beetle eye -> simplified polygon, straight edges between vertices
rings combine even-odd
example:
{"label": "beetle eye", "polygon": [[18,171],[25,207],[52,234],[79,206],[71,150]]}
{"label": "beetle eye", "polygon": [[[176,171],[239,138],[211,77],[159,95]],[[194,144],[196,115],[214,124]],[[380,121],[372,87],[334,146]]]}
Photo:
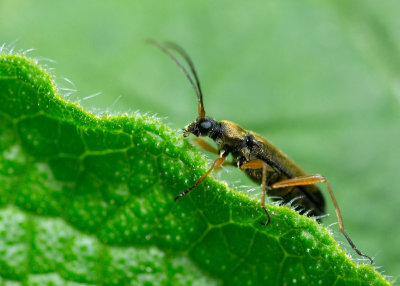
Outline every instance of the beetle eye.
{"label": "beetle eye", "polygon": [[205,131],[208,131],[210,128],[211,130],[212,124],[210,121],[204,121],[200,123],[201,128]]}

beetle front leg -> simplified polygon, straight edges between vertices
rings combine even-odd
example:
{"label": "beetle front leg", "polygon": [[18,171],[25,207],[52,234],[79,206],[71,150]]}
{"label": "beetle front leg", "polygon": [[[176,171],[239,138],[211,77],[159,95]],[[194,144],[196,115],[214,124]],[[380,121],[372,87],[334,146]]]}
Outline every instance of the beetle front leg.
{"label": "beetle front leg", "polygon": [[194,185],[187,189],[183,192],[178,195],[174,200],[176,201],[181,197],[185,196],[188,193],[193,189],[199,185],[209,174],[213,169],[218,168],[223,164],[226,158],[226,156],[222,156],[224,157],[217,158],[212,165],[208,171],[202,176],[200,178]]}

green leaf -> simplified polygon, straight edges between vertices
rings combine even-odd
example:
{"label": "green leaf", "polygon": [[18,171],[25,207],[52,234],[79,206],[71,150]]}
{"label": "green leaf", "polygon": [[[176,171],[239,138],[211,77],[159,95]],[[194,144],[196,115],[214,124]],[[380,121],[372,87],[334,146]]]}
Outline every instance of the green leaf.
{"label": "green leaf", "polygon": [[311,219],[299,215],[288,207],[269,206],[272,224],[264,228],[259,222],[264,216],[258,205],[258,201],[227,187],[222,183],[210,178],[190,194],[175,203],[173,198],[207,170],[207,161],[182,136],[165,125],[157,118],[139,115],[96,116],[59,96],[52,78],[34,61],[18,55],[2,54],[0,61],[0,285],[11,283],[31,285],[55,284],[59,285],[80,283],[94,285],[161,285],[292,285],[384,285],[391,284],[370,266],[355,264],[340,248],[328,230]]}

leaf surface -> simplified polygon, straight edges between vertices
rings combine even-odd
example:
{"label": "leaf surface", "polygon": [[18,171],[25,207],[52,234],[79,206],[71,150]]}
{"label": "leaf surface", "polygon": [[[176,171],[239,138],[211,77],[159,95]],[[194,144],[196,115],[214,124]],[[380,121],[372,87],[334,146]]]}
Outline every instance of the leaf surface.
{"label": "leaf surface", "polygon": [[67,285],[78,283],[93,285],[153,284],[180,285],[361,285],[385,285],[389,283],[370,266],[355,264],[339,247],[329,231],[311,219],[299,215],[287,207],[269,205],[272,223],[267,228],[258,224],[264,217],[257,201],[210,178],[190,194],[175,203],[173,198],[207,170],[207,162],[179,133],[172,130],[156,118],[139,115],[95,116],[74,103],[68,102],[59,96],[52,78],[34,61],[18,55],[2,54],[0,60],[0,285],[12,282],[29,285],[41,285],[48,283]]}

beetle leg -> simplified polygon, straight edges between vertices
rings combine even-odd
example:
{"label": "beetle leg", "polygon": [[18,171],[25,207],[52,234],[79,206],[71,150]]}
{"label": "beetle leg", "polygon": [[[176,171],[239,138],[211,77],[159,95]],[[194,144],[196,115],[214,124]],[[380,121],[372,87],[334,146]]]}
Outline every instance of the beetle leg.
{"label": "beetle leg", "polygon": [[317,174],[313,175],[297,177],[280,181],[275,183],[270,186],[273,190],[274,189],[289,187],[293,186],[312,185],[321,182],[325,183],[335,208],[336,215],[338,220],[340,232],[343,234],[350,245],[357,254],[370,260],[371,265],[373,263],[373,259],[370,257],[360,252],[345,231],[344,226],[339,207],[336,200],[332,190],[326,178],[321,175]]}
{"label": "beetle leg", "polygon": [[264,223],[261,222],[262,225],[268,225],[270,222],[270,216],[266,208],[265,207],[266,187],[267,169],[267,164],[263,161],[259,159],[255,159],[241,165],[240,168],[241,170],[248,169],[262,169],[262,189],[261,202],[260,204],[264,211],[267,217],[267,221],[268,222]]}
{"label": "beetle leg", "polygon": [[201,138],[194,138],[194,141],[203,149],[207,151],[215,154],[219,154],[218,150],[210,144],[205,140]]}
{"label": "beetle leg", "polygon": [[[218,150],[210,144],[205,140],[201,138],[194,138],[194,143],[195,141],[198,146],[207,151],[215,154],[219,154]],[[235,166],[233,163],[234,162],[228,162],[226,161],[220,166],[215,168],[220,170],[221,166]]]}
{"label": "beetle leg", "polygon": [[236,165],[232,162],[225,162],[221,165],[224,166],[234,166]]}
{"label": "beetle leg", "polygon": [[224,162],[226,158],[224,155],[223,157],[217,158],[209,169],[194,185],[187,189],[183,192],[178,195],[174,200],[177,201],[179,198],[184,196],[188,193],[193,189],[199,185],[209,174],[212,170],[221,166]]}
{"label": "beetle leg", "polygon": [[234,166],[234,167],[237,165],[233,164],[233,162],[226,161],[220,166],[215,168],[215,171],[219,171],[223,168],[221,167],[230,166]]}

